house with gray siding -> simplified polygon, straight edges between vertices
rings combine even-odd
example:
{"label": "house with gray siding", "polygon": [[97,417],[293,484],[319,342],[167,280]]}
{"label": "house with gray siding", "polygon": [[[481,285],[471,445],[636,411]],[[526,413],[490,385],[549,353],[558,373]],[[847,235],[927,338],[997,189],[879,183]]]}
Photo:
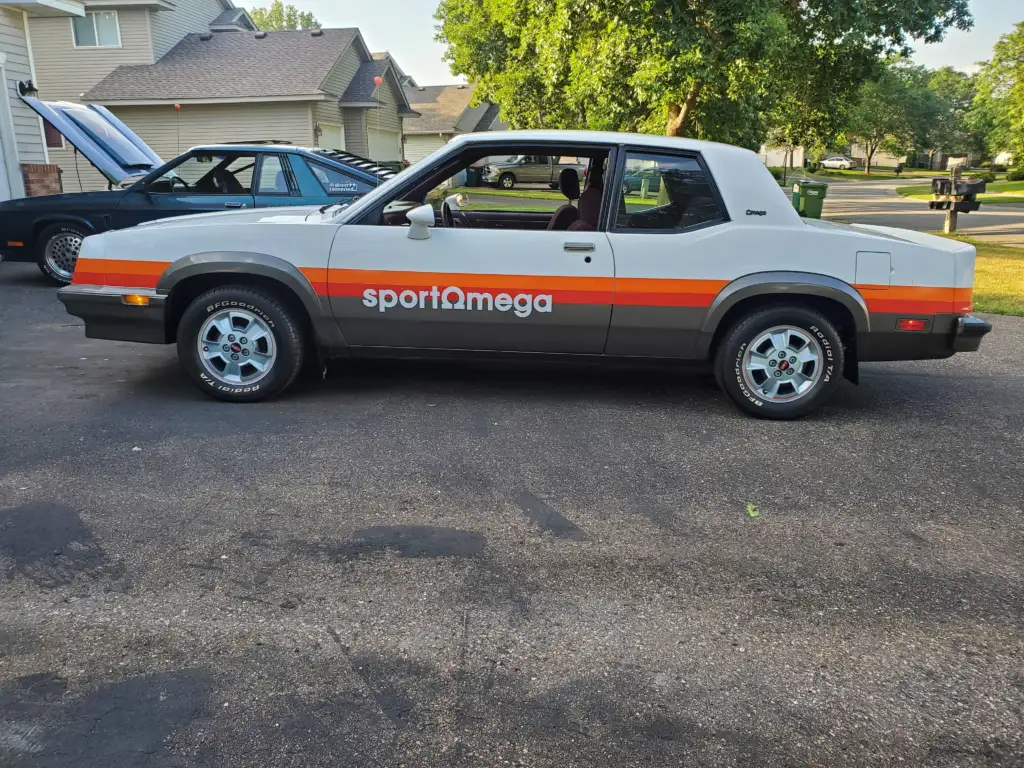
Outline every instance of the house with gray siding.
{"label": "house with gray siding", "polygon": [[3,93],[0,99],[0,201],[32,194],[46,194],[59,191],[59,179],[57,168],[50,164],[43,125],[40,119],[19,97],[19,84],[33,81],[36,77],[30,28],[33,21],[40,18],[51,19],[68,26],[73,18],[85,18],[85,4],[79,0],[17,0],[0,4],[0,78],[3,84]]}
{"label": "house with gray siding", "polygon": [[413,81],[404,87],[405,94],[413,109],[421,114],[418,118],[406,121],[404,128],[404,151],[407,160],[412,163],[418,162],[447,143],[455,136],[462,133],[496,130],[504,130],[507,126],[500,120],[498,105],[485,101],[472,106],[475,85],[471,84],[459,84],[436,86],[418,86]]}

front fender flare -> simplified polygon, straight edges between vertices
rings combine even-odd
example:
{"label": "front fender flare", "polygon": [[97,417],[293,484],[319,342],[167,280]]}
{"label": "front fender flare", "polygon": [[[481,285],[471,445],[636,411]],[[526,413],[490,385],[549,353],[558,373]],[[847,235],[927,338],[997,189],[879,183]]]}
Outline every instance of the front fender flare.
{"label": "front fender flare", "polygon": [[217,251],[194,254],[175,261],[163,272],[155,288],[159,293],[172,294],[175,287],[190,278],[202,275],[247,276],[255,275],[277,281],[293,292],[302,303],[311,321],[318,345],[321,349],[338,350],[348,348],[334,319],[327,298],[319,296],[307,277],[293,264],[277,256],[252,252],[230,251]]}
{"label": "front fender flare", "polygon": [[807,295],[830,299],[839,303],[849,311],[855,323],[855,330],[858,335],[870,332],[870,319],[866,303],[856,289],[848,283],[830,276],[813,273],[790,271],[773,271],[748,274],[729,283],[717,295],[708,308],[701,325],[697,353],[700,357],[709,354],[714,336],[726,314],[741,301],[758,296],[778,297]]}

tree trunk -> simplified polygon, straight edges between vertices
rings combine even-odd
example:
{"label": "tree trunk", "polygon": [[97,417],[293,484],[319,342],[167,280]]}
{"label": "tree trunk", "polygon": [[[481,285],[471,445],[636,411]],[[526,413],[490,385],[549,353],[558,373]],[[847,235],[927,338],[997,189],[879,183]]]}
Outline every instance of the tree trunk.
{"label": "tree trunk", "polygon": [[665,132],[665,136],[684,136],[688,119],[692,117],[694,106],[702,88],[702,83],[696,80],[691,87],[683,104],[672,104],[669,108],[669,116]]}
{"label": "tree trunk", "polygon": [[929,161],[928,166],[928,170],[933,170],[933,162],[934,156],[937,150],[935,149],[930,149],[928,152],[928,159]]}
{"label": "tree trunk", "polygon": [[872,159],[877,147],[868,144],[865,146],[866,152],[866,169],[865,171],[866,175],[870,175],[871,171]]}

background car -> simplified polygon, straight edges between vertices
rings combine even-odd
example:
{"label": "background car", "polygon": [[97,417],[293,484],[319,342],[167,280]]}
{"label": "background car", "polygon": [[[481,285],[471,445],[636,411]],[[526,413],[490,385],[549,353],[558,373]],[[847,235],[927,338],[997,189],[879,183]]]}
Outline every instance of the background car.
{"label": "background car", "polygon": [[821,167],[829,169],[849,170],[858,167],[858,161],[846,155],[830,155],[821,162]]}
{"label": "background car", "polygon": [[44,275],[61,286],[70,283],[83,239],[92,234],[173,216],[238,209],[348,202],[395,175],[395,171],[349,153],[320,149],[305,149],[282,144],[218,145],[195,147],[166,164],[141,139],[104,107],[23,99],[68,139],[110,182],[110,190],[24,198],[0,203],[0,249],[4,258],[13,261],[35,261]]}
{"label": "background car", "polygon": [[551,188],[557,188],[560,175],[563,170],[569,168],[575,169],[582,181],[587,167],[586,163],[581,163],[576,157],[557,157],[542,155],[513,155],[502,161],[489,163],[484,169],[483,181],[503,189],[513,189],[517,184],[534,183],[548,184]]}
{"label": "background car", "polygon": [[641,169],[634,172],[625,174],[621,185],[623,194],[627,195],[632,193],[641,191],[646,180],[648,192],[656,194],[660,191],[661,179],[661,175],[657,169],[650,168],[648,169]]}

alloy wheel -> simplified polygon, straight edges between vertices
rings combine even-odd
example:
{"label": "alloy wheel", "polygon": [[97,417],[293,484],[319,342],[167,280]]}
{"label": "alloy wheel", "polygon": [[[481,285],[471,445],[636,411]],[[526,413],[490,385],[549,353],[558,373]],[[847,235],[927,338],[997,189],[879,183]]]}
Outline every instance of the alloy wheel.
{"label": "alloy wheel", "polygon": [[270,373],[277,359],[277,350],[273,334],[265,320],[246,310],[230,309],[214,313],[204,322],[197,340],[199,357],[206,373],[220,383],[234,385],[249,385],[257,383]]}
{"label": "alloy wheel", "polygon": [[791,402],[803,398],[812,391],[821,378],[823,366],[823,354],[820,342],[805,330],[792,326],[777,326],[762,332],[748,346],[742,358],[742,375],[747,386],[766,401],[777,403]]}

